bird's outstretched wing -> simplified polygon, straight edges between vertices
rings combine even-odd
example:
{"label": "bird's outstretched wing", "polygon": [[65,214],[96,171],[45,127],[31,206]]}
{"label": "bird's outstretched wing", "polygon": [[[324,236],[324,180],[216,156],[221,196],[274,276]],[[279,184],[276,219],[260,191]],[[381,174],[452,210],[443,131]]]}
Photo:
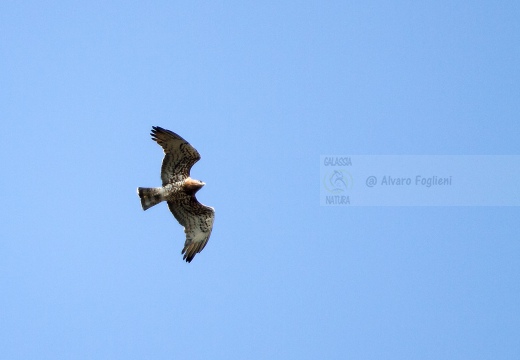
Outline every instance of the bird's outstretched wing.
{"label": "bird's outstretched wing", "polygon": [[167,202],[170,210],[179,223],[185,228],[186,238],[185,244],[182,251],[184,261],[191,262],[195,255],[203,250],[207,243],[211,234],[215,213],[213,208],[199,203],[194,195],[179,194],[179,196],[174,200]]}
{"label": "bird's outstretched wing", "polygon": [[151,132],[152,139],[158,143],[163,148],[165,155],[162,163],[161,176],[163,186],[170,183],[182,180],[190,176],[190,169],[201,157],[197,150],[194,148],[185,140],[180,136],[173,132],[154,125]]}

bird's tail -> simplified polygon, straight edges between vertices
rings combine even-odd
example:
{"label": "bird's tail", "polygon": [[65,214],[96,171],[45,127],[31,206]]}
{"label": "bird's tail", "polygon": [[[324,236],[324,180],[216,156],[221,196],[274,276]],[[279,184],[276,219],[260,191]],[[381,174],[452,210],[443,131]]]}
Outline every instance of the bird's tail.
{"label": "bird's tail", "polygon": [[163,193],[164,195],[164,188],[146,188],[138,187],[137,192],[141,200],[141,203],[143,210],[146,210],[153,206],[158,204],[164,200]]}

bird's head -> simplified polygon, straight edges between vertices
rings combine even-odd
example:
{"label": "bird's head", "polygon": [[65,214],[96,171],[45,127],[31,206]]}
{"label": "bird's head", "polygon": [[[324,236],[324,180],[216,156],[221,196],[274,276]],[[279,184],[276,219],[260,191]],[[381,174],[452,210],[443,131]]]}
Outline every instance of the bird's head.
{"label": "bird's head", "polygon": [[199,190],[205,185],[205,183],[201,181],[189,178],[185,180],[184,188],[187,193],[194,194]]}

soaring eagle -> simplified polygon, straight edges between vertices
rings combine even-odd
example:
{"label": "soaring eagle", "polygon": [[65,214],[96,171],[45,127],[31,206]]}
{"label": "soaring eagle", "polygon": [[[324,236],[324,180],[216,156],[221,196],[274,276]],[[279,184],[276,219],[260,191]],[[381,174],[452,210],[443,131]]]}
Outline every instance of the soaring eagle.
{"label": "soaring eagle", "polygon": [[168,130],[155,126],[151,130],[152,139],[158,143],[163,149],[165,154],[162,164],[161,173],[162,187],[152,188],[146,188],[138,187],[137,192],[141,200],[143,211],[165,200],[170,210],[175,218],[184,228],[186,239],[182,252],[184,261],[191,262],[196,254],[202,251],[209,239],[213,225],[215,213],[213,208],[200,204],[194,195],[206,184],[200,181],[190,178],[190,169],[201,157],[196,149],[180,136]]}

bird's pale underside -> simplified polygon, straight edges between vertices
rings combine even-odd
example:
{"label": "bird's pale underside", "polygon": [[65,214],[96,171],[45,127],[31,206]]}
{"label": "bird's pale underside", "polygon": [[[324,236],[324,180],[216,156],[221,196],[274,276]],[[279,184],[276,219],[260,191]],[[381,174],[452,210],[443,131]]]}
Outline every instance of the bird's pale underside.
{"label": "bird's pale underside", "polygon": [[208,241],[212,230],[214,218],[214,209],[199,203],[195,196],[196,192],[206,185],[201,181],[190,178],[191,167],[200,159],[199,153],[188,142],[178,135],[168,130],[154,126],[151,132],[152,139],[158,143],[163,149],[165,154],[162,164],[161,173],[162,187],[150,188],[138,188],[137,191],[144,211],[160,202],[166,201],[170,210],[176,219],[184,228],[186,236],[185,244],[182,251],[184,261],[191,262],[196,254],[202,251]]}

